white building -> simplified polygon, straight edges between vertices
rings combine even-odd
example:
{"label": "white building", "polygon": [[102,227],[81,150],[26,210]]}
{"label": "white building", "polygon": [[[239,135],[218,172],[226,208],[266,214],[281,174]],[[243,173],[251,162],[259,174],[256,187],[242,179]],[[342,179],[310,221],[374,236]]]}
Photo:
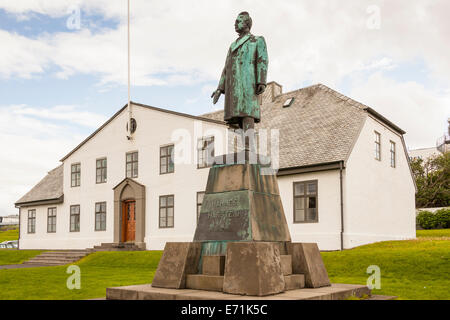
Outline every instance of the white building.
{"label": "white building", "polygon": [[0,226],[14,225],[18,225],[19,223],[19,215],[9,215],[7,216],[0,216]]}
{"label": "white building", "polygon": [[[202,149],[213,143],[216,156],[227,152],[227,127],[223,121],[223,110],[199,117],[133,103],[132,110],[137,126],[132,140],[127,139],[128,112],[125,106],[102,126],[61,160],[61,166],[53,170],[29,192],[16,203],[20,214],[20,249],[62,249],[87,248],[104,243],[115,243],[130,241],[149,250],[162,249],[166,241],[192,241],[196,226],[197,216],[209,169],[202,164],[206,153]],[[283,94],[280,85],[271,81],[262,99],[261,121],[256,128],[262,133],[264,129],[279,130],[279,162],[278,181],[282,200],[292,239],[296,242],[317,242],[321,250],[340,250],[378,241],[415,238],[415,186],[403,137],[405,132],[372,109],[320,84]],[[175,153],[175,165],[165,154]],[[185,163],[176,162],[182,155]],[[189,138],[180,141],[181,135]]]}
{"label": "white building", "polygon": [[436,147],[431,147],[429,148],[422,148],[409,150],[409,155],[411,158],[412,159],[417,158],[421,159],[425,161],[430,158],[436,157],[440,155],[442,155],[441,154]]}

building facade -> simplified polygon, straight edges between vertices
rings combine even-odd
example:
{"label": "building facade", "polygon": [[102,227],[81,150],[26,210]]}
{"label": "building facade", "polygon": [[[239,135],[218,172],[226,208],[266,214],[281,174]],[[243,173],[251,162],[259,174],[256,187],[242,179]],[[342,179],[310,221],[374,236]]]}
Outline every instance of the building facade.
{"label": "building facade", "polygon": [[[61,166],[53,170],[37,185],[16,203],[20,213],[20,236],[19,245],[21,249],[82,249],[105,243],[133,242],[140,247],[149,250],[161,250],[168,241],[192,241],[207,179],[212,156],[235,151],[239,146],[236,135],[228,129],[223,121],[223,110],[198,117],[134,103],[132,107],[136,130],[131,140],[127,139],[128,114],[125,106],[95,132],[61,160]],[[278,180],[281,198],[293,242],[317,242],[321,250],[340,250],[378,241],[415,238],[414,184],[404,143],[402,130],[370,108],[350,99],[323,85],[317,85],[283,94],[281,86],[272,81],[262,98],[261,121],[256,127],[259,141],[270,141],[269,153],[278,168]]]}

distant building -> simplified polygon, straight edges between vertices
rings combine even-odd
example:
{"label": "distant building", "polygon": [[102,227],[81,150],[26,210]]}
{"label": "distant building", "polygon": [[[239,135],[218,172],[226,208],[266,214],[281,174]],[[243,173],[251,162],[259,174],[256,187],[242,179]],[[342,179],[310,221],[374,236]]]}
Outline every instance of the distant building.
{"label": "distant building", "polygon": [[438,138],[436,143],[436,147],[423,148],[410,150],[409,151],[410,160],[411,159],[419,158],[425,161],[431,157],[435,157],[450,151],[450,117],[448,120],[448,133]]}
{"label": "distant building", "polygon": [[13,225],[18,225],[19,223],[19,215],[15,214],[17,215],[0,216],[0,226]]}
{"label": "distant building", "polygon": [[446,153],[446,152],[450,151],[450,118],[448,118],[448,132],[438,139],[436,145],[437,150],[442,153]]}
{"label": "distant building", "polygon": [[409,155],[411,159],[415,159],[418,158],[424,160],[424,161],[432,157],[435,157],[441,155],[441,154],[436,147],[429,147],[431,148],[426,148],[414,149],[409,151]]}
{"label": "distant building", "polygon": [[[162,250],[166,242],[187,242],[192,241],[201,207],[209,171],[207,150],[212,146],[215,155],[232,152],[236,145],[229,146],[228,128],[223,119],[223,111],[195,116],[136,103],[132,103],[135,134],[132,140],[127,139],[128,112],[126,105],[90,136],[62,159],[62,164],[51,172],[16,203],[20,213],[20,232],[19,245],[21,249],[82,249],[105,243],[132,242],[139,247],[154,250]],[[279,190],[292,239],[296,242],[316,242],[321,250],[337,250],[380,241],[415,238],[415,185],[403,136],[405,132],[373,109],[320,84],[285,93],[279,84],[271,81],[262,97],[261,122],[257,124],[258,136],[265,129],[279,131],[279,165],[278,178]],[[173,162],[172,154],[180,155],[180,149],[192,159],[184,163]],[[179,133],[189,136],[191,148],[184,149],[178,143]]]}

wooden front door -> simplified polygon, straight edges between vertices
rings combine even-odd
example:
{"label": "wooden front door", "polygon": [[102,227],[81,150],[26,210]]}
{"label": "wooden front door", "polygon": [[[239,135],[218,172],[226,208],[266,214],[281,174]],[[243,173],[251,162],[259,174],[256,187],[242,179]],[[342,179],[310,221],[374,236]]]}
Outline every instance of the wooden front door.
{"label": "wooden front door", "polygon": [[123,202],[122,203],[122,242],[130,242],[135,241],[135,227],[136,223],[135,210],[135,201],[125,201]]}

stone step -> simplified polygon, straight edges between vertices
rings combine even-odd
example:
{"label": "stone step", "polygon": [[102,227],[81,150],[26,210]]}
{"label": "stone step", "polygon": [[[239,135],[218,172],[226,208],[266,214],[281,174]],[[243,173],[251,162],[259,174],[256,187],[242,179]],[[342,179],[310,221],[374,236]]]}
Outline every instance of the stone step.
{"label": "stone step", "polygon": [[72,262],[62,261],[27,261],[22,264],[31,265],[48,265],[52,266],[65,265],[70,263]]}
{"label": "stone step", "polygon": [[82,253],[86,252],[86,249],[73,249],[69,250],[56,250],[46,251],[42,253]]}
{"label": "stone step", "polygon": [[202,265],[202,275],[222,276],[224,275],[225,261],[225,256],[223,255],[214,255],[210,256],[203,256]]}
{"label": "stone step", "polygon": [[87,255],[89,253],[78,253],[80,254],[72,253],[66,253],[62,254],[50,253],[42,253],[42,254],[38,256],[43,257],[62,257],[73,258],[77,258],[75,259],[81,258]]}
{"label": "stone step", "polygon": [[292,274],[292,256],[290,255],[280,255],[281,266],[282,272],[284,276],[287,276]]}
{"label": "stone step", "polygon": [[138,251],[145,250],[140,248],[130,241],[129,243],[102,243],[101,245],[97,245],[92,248],[93,249],[87,249],[91,252],[100,251]]}
{"label": "stone step", "polygon": [[135,248],[94,248],[93,250],[94,252],[101,251],[143,251],[145,250],[137,247]]}
{"label": "stone step", "polygon": [[212,291],[217,291],[221,292],[223,289],[223,282],[224,276],[217,276],[198,274],[191,274],[186,276],[186,288],[192,289]]}
{"label": "stone step", "polygon": [[49,251],[41,253],[41,254],[26,261],[22,264],[35,265],[64,265],[72,263],[78,261],[90,253],[86,250],[63,250],[57,251]]}
{"label": "stone step", "polygon": [[292,274],[290,275],[284,276],[285,284],[285,291],[292,290],[301,289],[305,287],[305,276],[302,274]]}
{"label": "stone step", "polygon": [[73,258],[55,257],[38,257],[40,256],[29,259],[28,261],[66,261],[71,262],[80,260],[81,259]]}

